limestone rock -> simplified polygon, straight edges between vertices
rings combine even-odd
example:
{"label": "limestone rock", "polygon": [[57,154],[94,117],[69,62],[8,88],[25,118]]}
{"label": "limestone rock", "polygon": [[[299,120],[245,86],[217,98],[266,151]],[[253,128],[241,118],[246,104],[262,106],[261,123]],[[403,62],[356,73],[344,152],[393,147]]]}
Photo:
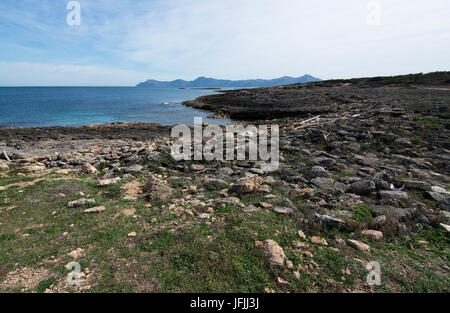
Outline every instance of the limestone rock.
{"label": "limestone rock", "polygon": [[144,191],[147,192],[147,196],[150,201],[165,201],[169,200],[172,196],[173,192],[173,190],[166,182],[159,178],[155,175],[151,175],[148,180],[146,186],[144,187]]}
{"label": "limestone rock", "polygon": [[425,191],[429,191],[431,187],[431,184],[427,182],[417,181],[405,180],[401,183],[408,189],[416,189]]}
{"label": "limestone rock", "polygon": [[244,177],[240,179],[232,186],[231,191],[232,193],[241,194],[250,193],[257,189],[262,183],[262,178],[259,176],[255,175],[255,176]]}
{"label": "limestone rock", "polygon": [[84,213],[87,214],[93,214],[102,212],[106,210],[107,209],[103,206],[97,206],[99,207],[95,207],[85,210]]}
{"label": "limestone rock", "polygon": [[326,240],[322,238],[316,236],[312,236],[314,237],[310,237],[312,238],[310,239],[312,243],[321,245],[328,246],[328,244]]}
{"label": "limestone rock", "polygon": [[276,181],[272,176],[268,176],[263,179],[263,183],[266,184],[271,185],[276,183]]}
{"label": "limestone rock", "polygon": [[207,213],[203,213],[199,215],[198,218],[201,219],[206,220],[210,218],[211,216],[211,214]]}
{"label": "limestone rock", "polygon": [[275,266],[282,267],[284,264],[286,257],[284,251],[275,241],[271,240],[267,240],[263,242],[262,247],[263,253],[265,257],[271,266]]}
{"label": "limestone rock", "polygon": [[205,166],[196,164],[193,164],[190,166],[190,170],[196,172],[203,171],[205,168]]}
{"label": "limestone rock", "polygon": [[333,179],[329,178],[321,177],[317,177],[311,180],[311,181],[314,185],[320,189],[325,190],[334,189],[334,183]]}
{"label": "limestone rock", "polygon": [[321,215],[316,213],[314,216],[314,220],[319,223],[323,225],[325,227],[333,228],[337,228],[342,227],[345,223],[344,221],[338,218],[333,217],[328,215]]}
{"label": "limestone rock", "polygon": [[294,197],[309,198],[313,196],[314,196],[314,189],[312,188],[304,188],[302,189],[297,189],[292,191],[291,190],[290,197]]}
{"label": "limestone rock", "polygon": [[247,207],[241,202],[242,201],[238,198],[234,197],[225,197],[227,198],[222,198],[214,199],[212,202],[213,206],[217,208],[222,207],[226,205],[234,205],[243,208]]}
{"label": "limestone rock", "polygon": [[373,240],[375,240],[377,241],[382,239],[383,237],[383,233],[381,231],[371,230],[365,230],[361,232],[362,235],[367,237]]}
{"label": "limestone rock", "polygon": [[366,195],[376,190],[376,186],[374,182],[372,181],[364,180],[360,180],[362,181],[355,182],[351,184],[350,189],[352,193],[359,195]]}
{"label": "limestone rock", "polygon": [[99,171],[96,168],[89,163],[84,163],[81,168],[81,169],[84,173],[91,174],[95,174]]}
{"label": "limestone rock", "polygon": [[340,198],[339,203],[348,208],[352,208],[362,204],[365,202],[361,201],[361,197],[355,194],[353,194],[349,193],[344,195]]}
{"label": "limestone rock", "polygon": [[217,190],[219,190],[227,188],[227,184],[226,181],[222,180],[223,179],[208,178],[204,183],[205,188],[210,191]]}
{"label": "limestone rock", "polygon": [[95,202],[95,200],[93,199],[83,199],[85,198],[69,202],[67,205],[67,207],[72,208],[77,208],[82,206],[94,204]]}
{"label": "limestone rock", "polygon": [[401,208],[399,208],[387,205],[376,205],[372,207],[374,211],[377,215],[393,216],[396,220],[406,220],[412,218],[416,212],[416,209],[412,208],[405,209]]}
{"label": "limestone rock", "polygon": [[249,171],[252,173],[260,175],[264,175],[265,172],[263,170],[256,168],[251,168]]}
{"label": "limestone rock", "polygon": [[307,238],[303,231],[299,230],[298,232],[298,236],[302,239],[306,240]]}
{"label": "limestone rock", "polygon": [[0,160],[0,172],[3,171],[7,171],[9,170],[9,166],[7,162]]}
{"label": "limestone rock", "polygon": [[317,164],[319,164],[324,167],[330,169],[335,167],[336,163],[336,162],[334,159],[325,157],[317,157],[312,160],[312,163]]}
{"label": "limestone rock", "polygon": [[450,192],[447,191],[443,188],[437,186],[433,186],[432,188],[431,186],[432,191],[427,192],[428,197],[438,202],[447,202],[450,197]]}
{"label": "limestone rock", "polygon": [[80,258],[83,254],[85,250],[81,248],[76,248],[78,249],[74,250],[67,254],[69,256],[76,260]]}
{"label": "limestone rock", "polygon": [[353,248],[358,250],[365,251],[370,251],[370,246],[364,243],[357,240],[354,240],[348,239],[347,242],[348,245]]}
{"label": "limestone rock", "polygon": [[248,206],[242,210],[247,213],[250,213],[255,212],[260,210],[255,206],[253,205],[250,205]]}
{"label": "limestone rock", "polygon": [[306,174],[306,178],[309,180],[320,177],[325,178],[329,178],[331,177],[330,173],[320,166],[315,166]]}
{"label": "limestone rock", "polygon": [[450,225],[445,224],[441,223],[440,226],[448,232],[450,232]]}
{"label": "limestone rock", "polygon": [[103,179],[98,181],[97,184],[100,187],[105,187],[113,185],[119,182],[121,179],[120,177],[116,177],[116,178],[107,179]]}
{"label": "limestone rock", "polygon": [[275,212],[279,214],[286,215],[292,214],[294,213],[294,209],[287,207],[282,207],[278,206],[273,209],[274,211]]}
{"label": "limestone rock", "polygon": [[21,168],[24,170],[30,172],[40,172],[45,170],[46,168],[47,167],[43,164],[39,163],[35,163],[35,164],[26,165]]}
{"label": "limestone rock", "polygon": [[409,201],[409,194],[403,191],[384,191],[384,190],[379,192],[379,194],[385,205],[390,205],[396,206],[400,207],[406,207]]}
{"label": "limestone rock", "polygon": [[142,172],[142,170],[145,168],[141,165],[135,165],[128,167],[124,168],[124,172],[126,173],[135,174]]}

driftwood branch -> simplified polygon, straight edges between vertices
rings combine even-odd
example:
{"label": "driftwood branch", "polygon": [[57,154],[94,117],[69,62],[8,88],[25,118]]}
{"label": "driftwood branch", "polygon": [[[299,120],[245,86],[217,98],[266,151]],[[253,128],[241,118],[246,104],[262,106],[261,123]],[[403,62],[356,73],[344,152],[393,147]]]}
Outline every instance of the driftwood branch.
{"label": "driftwood branch", "polygon": [[316,116],[316,117],[311,118],[300,122],[300,126],[295,127],[294,129],[297,130],[299,129],[308,127],[318,123],[320,119],[320,116]]}
{"label": "driftwood branch", "polygon": [[[320,116],[317,116],[297,123],[297,126],[294,127],[294,130],[297,130],[313,126],[318,124],[323,125],[332,124],[340,120],[345,120],[353,118],[357,118],[361,116],[361,114],[357,114],[353,115],[344,115],[339,117],[333,118],[320,118]],[[331,136],[332,130],[330,133],[326,134],[327,137]]]}
{"label": "driftwood branch", "polygon": [[303,121],[300,123],[304,124],[312,122],[318,120],[320,117],[320,115]]}
{"label": "driftwood branch", "polygon": [[11,162],[11,161],[7,154],[5,150],[3,150],[3,155],[5,159],[9,162]]}

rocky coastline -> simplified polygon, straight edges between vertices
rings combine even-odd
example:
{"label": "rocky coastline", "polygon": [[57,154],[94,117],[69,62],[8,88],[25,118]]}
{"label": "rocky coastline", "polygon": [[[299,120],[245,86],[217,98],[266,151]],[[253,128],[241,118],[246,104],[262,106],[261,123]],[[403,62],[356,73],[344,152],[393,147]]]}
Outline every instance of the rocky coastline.
{"label": "rocky coastline", "polygon": [[[260,162],[240,161],[174,161],[169,154],[174,139],[170,137],[170,128],[155,124],[125,123],[76,127],[27,128],[22,129],[0,128],[0,236],[5,244],[0,250],[8,256],[1,259],[0,291],[20,289],[33,292],[43,280],[54,279],[43,289],[47,292],[71,291],[57,268],[72,259],[80,259],[90,267],[84,271],[83,282],[75,291],[111,290],[108,279],[137,292],[177,291],[262,292],[448,292],[450,285],[449,232],[450,216],[450,72],[444,73],[396,78],[329,81],[267,88],[225,91],[220,94],[203,97],[185,104],[237,120],[244,125],[279,124],[281,163],[277,172],[267,172],[261,169]],[[377,287],[366,282],[367,263],[379,261],[383,267],[383,283]],[[33,247],[33,243],[48,239],[58,248],[49,255]],[[104,268],[111,260],[99,250],[116,256],[120,264],[112,265],[113,276]],[[15,277],[33,276],[35,284],[27,285]],[[34,269],[22,257],[31,252]]]}

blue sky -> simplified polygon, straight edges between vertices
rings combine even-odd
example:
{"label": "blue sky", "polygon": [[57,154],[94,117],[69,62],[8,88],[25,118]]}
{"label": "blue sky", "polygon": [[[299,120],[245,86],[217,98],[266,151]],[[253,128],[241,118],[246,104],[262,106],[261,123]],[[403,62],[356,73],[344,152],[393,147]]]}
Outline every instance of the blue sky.
{"label": "blue sky", "polygon": [[227,79],[272,78],[288,75],[299,76],[307,73],[324,79],[401,74],[442,70],[450,70],[450,0],[382,0],[376,1],[354,0],[323,0],[319,1],[301,0],[109,0],[81,0],[81,26],[69,26],[66,22],[68,0],[0,0],[0,86],[47,85],[134,85],[146,79],[170,80],[179,78],[188,79],[204,76]]}

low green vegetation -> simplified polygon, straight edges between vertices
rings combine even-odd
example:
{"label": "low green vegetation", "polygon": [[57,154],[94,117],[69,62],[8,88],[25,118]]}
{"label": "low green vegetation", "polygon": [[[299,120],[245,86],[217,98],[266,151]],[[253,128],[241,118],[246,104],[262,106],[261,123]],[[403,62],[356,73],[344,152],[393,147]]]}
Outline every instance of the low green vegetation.
{"label": "low green vegetation", "polygon": [[[422,229],[415,238],[388,238],[378,243],[364,238],[359,238],[372,246],[371,252],[362,252],[336,242],[335,237],[346,239],[354,235],[347,230],[323,231],[313,227],[302,229],[301,215],[280,215],[270,210],[262,209],[246,214],[240,206],[229,204],[216,208],[209,221],[168,209],[170,204],[159,201],[149,204],[144,195],[139,195],[136,200],[124,200],[124,181],[109,187],[98,187],[94,175],[75,175],[64,179],[51,175],[40,181],[22,186],[12,186],[0,192],[0,290],[7,292],[22,291],[21,287],[11,283],[8,274],[16,270],[47,271],[26,292],[64,291],[71,292],[227,292],[324,292],[364,291],[383,292],[447,292],[450,285],[449,277],[440,271],[450,263],[448,237],[443,231]],[[283,249],[287,259],[292,262],[292,269],[274,267],[269,265],[257,243],[273,238]],[[65,282],[69,271],[64,267],[75,258],[69,254],[78,249],[83,250],[77,259],[85,276],[81,287],[67,286]],[[368,287],[365,282],[368,273],[362,263],[378,260],[382,265],[382,286]],[[67,208],[67,202],[81,198],[95,199],[95,205],[104,205],[107,211],[90,215],[82,214],[87,207]],[[352,208],[342,207],[337,209],[350,211],[355,221],[368,224],[372,216],[372,208],[364,204]],[[252,193],[241,198],[245,205],[257,205],[264,200],[264,194]],[[328,246],[319,246],[299,237],[298,230],[303,230],[308,238],[319,236],[327,241]],[[192,183],[190,179],[179,178],[172,183],[176,195]],[[306,203],[303,199],[292,197],[291,202],[301,210]],[[283,191],[274,185],[273,193],[283,195]],[[204,201],[216,196],[206,192]],[[306,244],[305,248],[296,247],[297,241]],[[15,179],[2,177],[7,182]],[[127,210],[132,210],[132,214],[125,214]],[[347,177],[351,173],[341,173]]]}

